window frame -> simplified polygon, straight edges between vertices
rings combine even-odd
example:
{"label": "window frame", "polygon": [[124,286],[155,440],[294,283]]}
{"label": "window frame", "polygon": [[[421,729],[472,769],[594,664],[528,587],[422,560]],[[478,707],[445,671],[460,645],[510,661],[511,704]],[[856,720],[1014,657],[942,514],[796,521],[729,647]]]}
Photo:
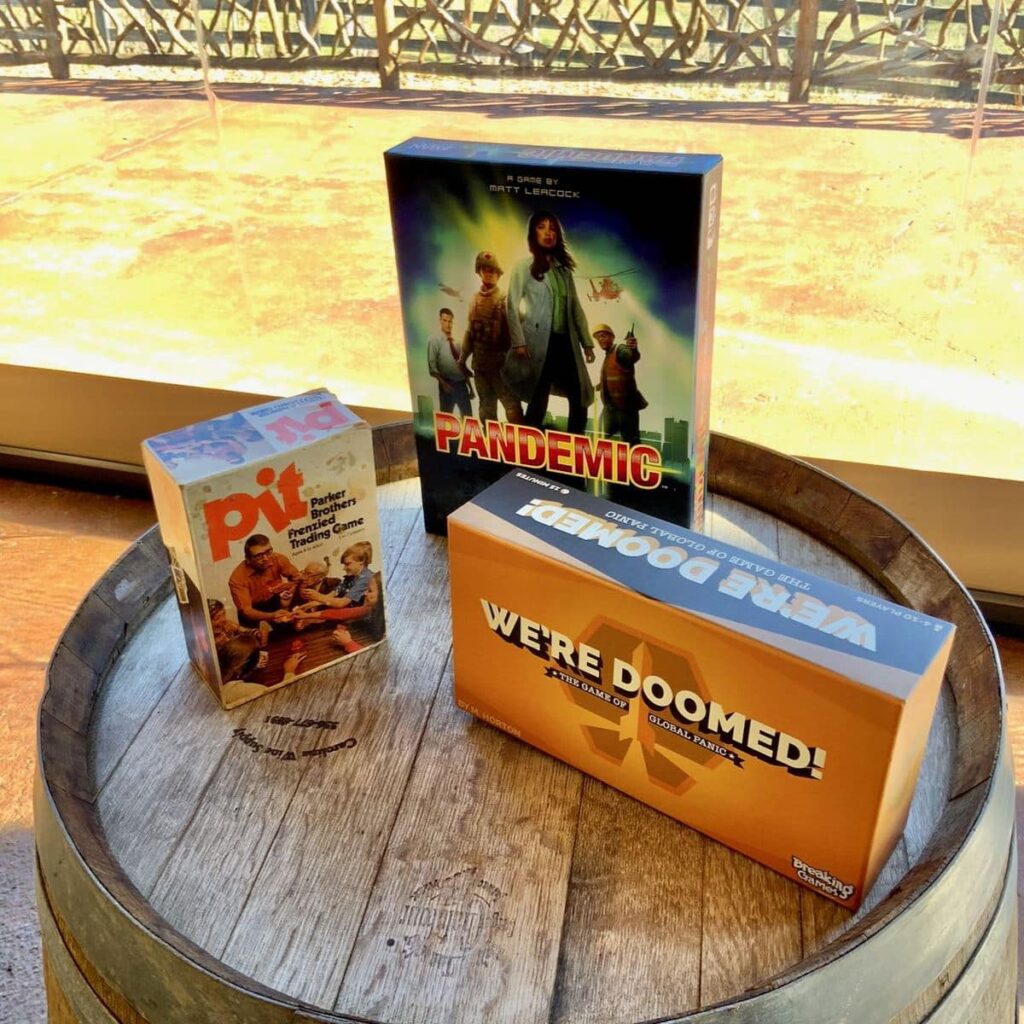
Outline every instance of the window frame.
{"label": "window frame", "polygon": [[[0,468],[89,485],[105,485],[147,491],[139,444],[146,437],[279,397],[4,364],[0,366],[0,401],[4,410],[0,449]],[[797,457],[829,473],[882,504],[908,523],[944,560],[981,603],[989,618],[1002,623],[1024,627],[1024,558],[1010,559],[1007,555],[1019,541],[1024,482],[833,460],[794,452]],[[352,406],[373,427],[410,420],[408,411]]]}

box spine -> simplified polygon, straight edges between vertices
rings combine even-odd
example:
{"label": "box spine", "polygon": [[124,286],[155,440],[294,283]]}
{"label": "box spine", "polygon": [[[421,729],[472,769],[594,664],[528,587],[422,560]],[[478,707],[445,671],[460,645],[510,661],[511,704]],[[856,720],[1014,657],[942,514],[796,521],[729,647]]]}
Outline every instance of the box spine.
{"label": "box spine", "polygon": [[144,444],[143,459],[150,485],[162,540],[166,549],[173,586],[189,657],[196,670],[219,699],[220,673],[214,650],[206,603],[202,595],[199,558],[195,545],[187,510],[187,495],[185,490]]}
{"label": "box spine", "polygon": [[691,430],[691,528],[698,531],[703,529],[705,493],[709,450],[711,379],[717,271],[722,167],[720,162],[704,179],[702,191],[701,224],[698,242],[699,247],[698,300],[694,339],[695,347],[693,395],[694,423]]}
{"label": "box spine", "polygon": [[869,887],[880,873],[906,826],[921,765],[924,758],[931,725],[936,711],[949,654],[955,633],[951,632],[901,708],[883,791],[880,801],[878,817],[871,845],[865,885]]}
{"label": "box spine", "polygon": [[515,166],[546,166],[589,170],[610,168],[631,171],[660,171],[668,173],[700,174],[705,172],[710,156],[701,154],[592,149],[531,143],[493,143],[421,137],[413,137],[385,151],[385,157],[443,159],[467,161],[476,160]]}

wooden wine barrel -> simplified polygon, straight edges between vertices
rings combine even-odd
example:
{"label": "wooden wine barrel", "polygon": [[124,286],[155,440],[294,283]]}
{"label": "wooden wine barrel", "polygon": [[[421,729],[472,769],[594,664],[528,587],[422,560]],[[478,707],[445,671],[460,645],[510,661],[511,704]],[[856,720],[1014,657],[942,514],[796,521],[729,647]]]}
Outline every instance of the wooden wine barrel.
{"label": "wooden wine barrel", "polygon": [[51,1021],[249,1024],[356,1021],[414,1024],[619,1024],[649,1020],[739,1024],[1006,1023],[1014,1018],[1016,975],[1014,788],[1004,733],[1002,681],[992,640],[969,596],[932,552],[885,509],[806,465],[739,441],[716,436],[711,450],[709,534],[895,599],[957,623],[958,632],[906,832],[862,910],[855,915],[455,709],[451,695],[445,542],[421,531],[417,480],[392,483],[381,489],[390,630],[385,645],[229,713],[221,710],[188,666],[163,549],[151,530],[105,575],[80,608],[56,649],[40,714],[40,768],[36,807],[39,903]]}

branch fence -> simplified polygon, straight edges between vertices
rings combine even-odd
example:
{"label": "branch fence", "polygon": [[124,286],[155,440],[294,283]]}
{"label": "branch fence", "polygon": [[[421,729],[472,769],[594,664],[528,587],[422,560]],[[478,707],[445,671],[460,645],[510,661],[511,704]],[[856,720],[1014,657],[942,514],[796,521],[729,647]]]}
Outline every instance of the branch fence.
{"label": "branch fence", "polygon": [[[310,68],[377,69],[383,88],[398,89],[404,72],[578,79],[787,83],[790,101],[805,102],[814,87],[830,86],[948,99],[975,99],[996,3],[994,74],[990,101],[1020,104],[1024,77],[1024,0],[525,0],[198,0],[210,64],[222,67],[294,70]],[[67,78],[73,64],[134,65],[191,65],[197,58],[193,0],[0,0],[0,65],[46,61],[54,78]]]}

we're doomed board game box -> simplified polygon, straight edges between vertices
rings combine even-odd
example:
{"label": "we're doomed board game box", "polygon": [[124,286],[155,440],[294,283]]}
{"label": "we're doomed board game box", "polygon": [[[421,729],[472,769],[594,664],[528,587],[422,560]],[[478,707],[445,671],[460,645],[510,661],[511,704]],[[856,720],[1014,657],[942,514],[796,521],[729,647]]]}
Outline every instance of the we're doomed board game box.
{"label": "we're doomed board game box", "polygon": [[426,529],[444,534],[446,515],[515,466],[544,471],[570,487],[612,498],[634,509],[698,529],[702,523],[722,158],[670,153],[635,153],[533,146],[479,144],[416,138],[385,153]]}
{"label": "we're doomed board game box", "polygon": [[954,631],[953,625],[568,488],[518,469],[449,517],[455,696],[459,707],[769,866],[852,910],[860,904],[904,829]]}
{"label": "we're doomed board game box", "polygon": [[233,707],[379,642],[384,634],[382,573],[371,428],[324,389],[266,404],[153,437],[143,443],[143,456],[171,569],[191,661],[225,708]]}

